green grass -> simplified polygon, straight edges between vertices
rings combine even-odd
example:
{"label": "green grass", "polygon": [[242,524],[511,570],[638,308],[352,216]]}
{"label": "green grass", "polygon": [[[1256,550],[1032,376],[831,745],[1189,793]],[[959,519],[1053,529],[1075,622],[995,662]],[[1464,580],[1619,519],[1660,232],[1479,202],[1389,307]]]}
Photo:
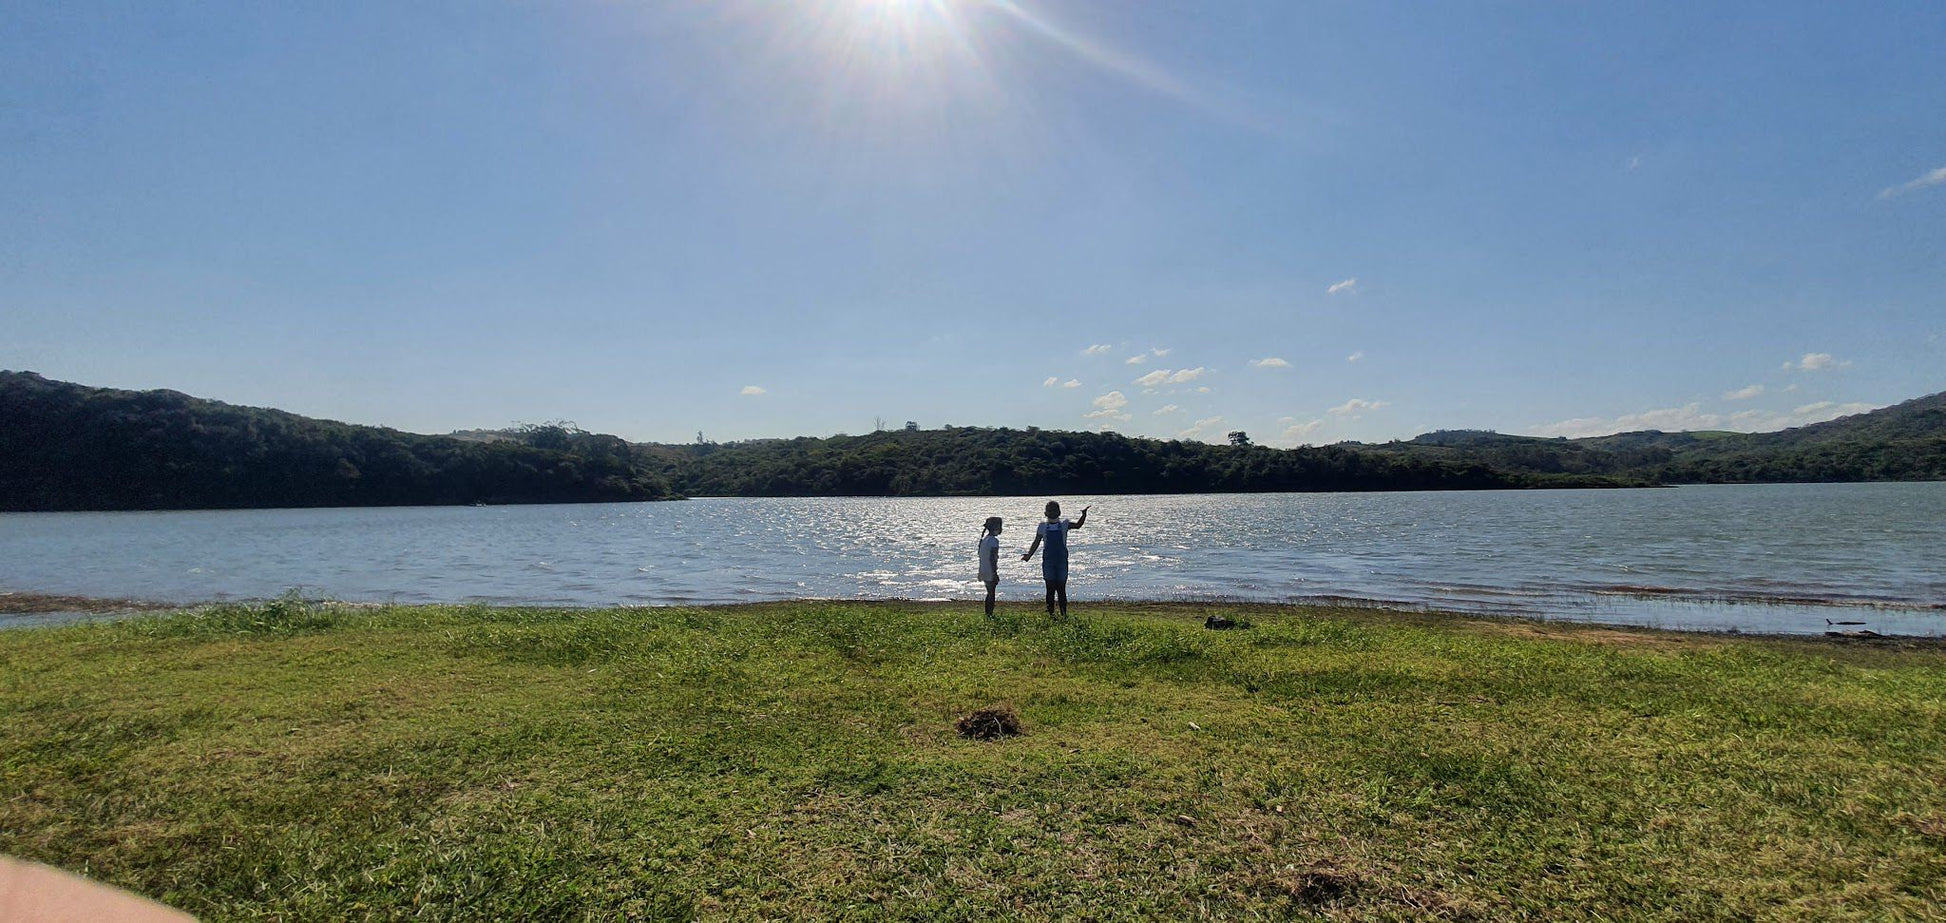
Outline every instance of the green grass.
{"label": "green grass", "polygon": [[[1855,919],[1946,919],[1946,652],[1334,610],[1226,606],[1248,629],[1209,633],[1194,606],[1087,606],[1062,625],[1021,607],[988,621],[973,605],[782,604],[735,608],[572,611],[438,607],[350,609],[287,601],[109,623],[0,633],[0,851],[85,873],[211,918],[844,918]],[[1005,701],[1019,709],[1026,734],[994,743],[958,739],[952,722],[969,709]]]}

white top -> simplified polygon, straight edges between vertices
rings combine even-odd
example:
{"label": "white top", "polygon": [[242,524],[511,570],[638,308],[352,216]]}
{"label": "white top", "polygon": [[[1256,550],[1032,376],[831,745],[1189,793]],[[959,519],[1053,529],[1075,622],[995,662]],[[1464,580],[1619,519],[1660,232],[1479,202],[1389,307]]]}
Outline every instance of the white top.
{"label": "white top", "polygon": [[985,536],[980,541],[978,551],[979,578],[983,582],[991,582],[999,579],[994,565],[998,554],[999,542],[998,537],[990,534]]}

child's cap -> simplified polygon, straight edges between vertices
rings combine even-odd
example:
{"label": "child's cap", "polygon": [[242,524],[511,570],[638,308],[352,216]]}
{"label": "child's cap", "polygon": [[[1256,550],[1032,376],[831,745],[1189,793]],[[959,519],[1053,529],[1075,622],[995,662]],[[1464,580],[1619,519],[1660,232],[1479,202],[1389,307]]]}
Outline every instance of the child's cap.
{"label": "child's cap", "polygon": [[988,531],[996,531],[1003,525],[1003,518],[996,516],[989,516],[985,522],[985,526]]}

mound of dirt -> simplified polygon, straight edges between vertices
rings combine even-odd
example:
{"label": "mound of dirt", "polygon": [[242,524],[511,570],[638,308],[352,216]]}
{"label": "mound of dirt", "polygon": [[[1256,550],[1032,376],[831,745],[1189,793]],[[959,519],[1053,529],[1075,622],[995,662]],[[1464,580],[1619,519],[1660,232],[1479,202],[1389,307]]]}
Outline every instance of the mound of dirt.
{"label": "mound of dirt", "polygon": [[1285,892],[1300,904],[1316,908],[1337,904],[1353,896],[1363,883],[1357,874],[1328,865],[1318,865],[1305,869],[1288,871],[1280,877],[1278,883]]}
{"label": "mound of dirt", "polygon": [[956,729],[960,736],[973,739],[992,740],[1019,735],[1022,731],[1019,717],[1011,705],[1003,704],[976,710],[956,721]]}

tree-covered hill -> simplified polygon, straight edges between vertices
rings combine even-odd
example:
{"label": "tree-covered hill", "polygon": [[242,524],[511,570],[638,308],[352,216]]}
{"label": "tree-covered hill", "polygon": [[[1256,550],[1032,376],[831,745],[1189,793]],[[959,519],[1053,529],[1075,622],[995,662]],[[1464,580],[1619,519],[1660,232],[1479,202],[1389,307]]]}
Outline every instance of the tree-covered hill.
{"label": "tree-covered hill", "polygon": [[1288,449],[1134,438],[1108,433],[965,427],[713,444],[634,444],[559,423],[431,436],[318,420],[274,410],[240,407],[166,391],[137,392],[92,388],[21,372],[0,372],[0,510],[214,508],[655,500],[679,494],[721,496],[952,495],[1424,490],[1636,486],[1652,484],[1946,479],[1946,393],[1873,412],[1775,433],[1630,433],[1576,440],[1515,436],[1476,431],[1439,431],[1408,441]]}
{"label": "tree-covered hill", "polygon": [[1668,463],[1655,471],[1656,476],[1674,482],[1736,483],[1741,482],[1910,480],[1946,480],[1946,392],[1911,400],[1872,412],[1772,433],[1724,434],[1718,438],[1703,439],[1674,454]]}
{"label": "tree-covered hill", "polygon": [[1074,493],[1158,493],[1490,489],[1572,486],[1620,486],[1637,483],[1633,479],[1500,470],[1474,462],[1395,455],[1353,445],[1290,449],[1132,438],[1117,434],[999,428],[956,427],[938,430],[895,430],[855,436],[648,447],[669,480],[686,494],[705,496],[991,495]]}
{"label": "tree-covered hill", "polygon": [[527,440],[472,442],[313,419],[276,410],[235,406],[172,392],[101,389],[50,380],[29,372],[0,372],[0,511],[365,506],[648,500],[673,496],[665,480],[635,460],[634,450],[621,439],[539,426]]}
{"label": "tree-covered hill", "polygon": [[1874,411],[1770,433],[1640,431],[1580,439],[1526,437],[1476,431],[1442,431],[1375,448],[1396,454],[1483,465],[1517,472],[1622,476],[1667,483],[1740,483],[1946,479],[1946,393],[1938,393]]}

